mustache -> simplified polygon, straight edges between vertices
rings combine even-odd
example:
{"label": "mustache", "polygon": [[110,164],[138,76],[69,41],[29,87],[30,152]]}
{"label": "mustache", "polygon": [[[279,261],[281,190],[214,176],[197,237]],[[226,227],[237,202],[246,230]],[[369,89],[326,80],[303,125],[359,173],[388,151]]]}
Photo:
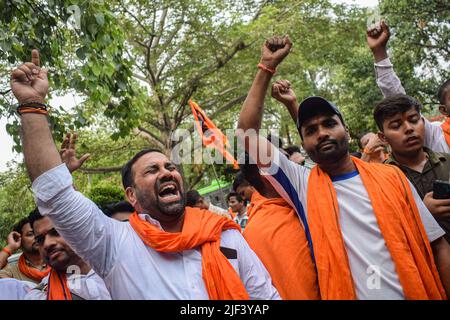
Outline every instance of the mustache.
{"label": "mustache", "polygon": [[178,181],[172,177],[165,177],[156,181],[155,186],[155,194],[158,195],[161,184],[168,182],[174,182],[179,192],[181,193],[181,187]]}
{"label": "mustache", "polygon": [[315,147],[316,151],[320,151],[319,150],[324,144],[329,143],[333,144],[338,145],[338,144],[337,140],[329,138],[325,139],[327,140],[324,140],[321,142]]}

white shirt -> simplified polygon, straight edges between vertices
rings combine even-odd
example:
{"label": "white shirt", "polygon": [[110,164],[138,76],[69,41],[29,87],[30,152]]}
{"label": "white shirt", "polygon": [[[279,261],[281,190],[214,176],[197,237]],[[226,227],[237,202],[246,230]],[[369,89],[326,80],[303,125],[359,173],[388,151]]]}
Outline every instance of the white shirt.
{"label": "white shirt", "polygon": [[0,281],[0,300],[23,300],[27,294],[35,285],[33,282],[23,281],[11,278],[2,278]]}
{"label": "white shirt", "polygon": [[[380,230],[367,192],[357,171],[343,176],[333,178],[333,185],[336,191],[339,209],[339,219],[341,230],[358,299],[404,299],[403,291],[396,272],[394,263]],[[294,207],[302,220],[302,214],[307,215],[306,200],[309,174],[310,170],[291,162],[275,148],[271,148],[275,152],[272,167],[264,171],[271,174],[266,177],[280,194]],[[445,234],[423,203],[413,186],[409,184],[415,200],[425,229],[430,242],[432,242]],[[374,272],[378,278],[372,283],[374,279]]]}
{"label": "white shirt", "polygon": [[[86,275],[78,274],[67,274],[67,285],[70,292],[85,300],[111,300],[111,297],[107,289],[103,280],[91,269]],[[48,274],[42,281],[25,296],[24,300],[47,300],[47,288],[49,276]]]}
{"label": "white shirt", "polygon": [[220,207],[216,206],[211,203],[209,203],[209,205],[208,210],[212,212],[228,218],[232,219],[232,217],[230,213],[226,210]]}
{"label": "white shirt", "polygon": [[[53,221],[55,227],[68,243],[83,259],[89,263],[99,276],[103,278],[107,287],[111,294],[112,299],[190,299],[194,300],[209,299],[202,276],[202,260],[199,248],[176,253],[167,253],[159,252],[145,245],[129,223],[120,222],[109,218],[102,213],[94,203],[73,189],[71,176],[64,163],[44,173],[34,181],[33,186],[37,204],[41,214],[46,215]],[[272,285],[270,276],[256,255],[251,249],[237,230],[225,230],[221,236],[221,246],[237,250],[237,259],[228,259],[240,277],[251,299],[280,299],[278,292]],[[159,222],[142,213],[139,217],[161,228]]]}
{"label": "white shirt", "polygon": [[[396,94],[406,94],[400,80],[394,70],[389,58],[387,58],[375,64],[376,81],[384,97],[387,97]],[[444,133],[439,123],[433,123],[424,117],[423,117],[425,124],[425,129],[424,146],[436,152],[450,153],[450,148],[446,141]]]}

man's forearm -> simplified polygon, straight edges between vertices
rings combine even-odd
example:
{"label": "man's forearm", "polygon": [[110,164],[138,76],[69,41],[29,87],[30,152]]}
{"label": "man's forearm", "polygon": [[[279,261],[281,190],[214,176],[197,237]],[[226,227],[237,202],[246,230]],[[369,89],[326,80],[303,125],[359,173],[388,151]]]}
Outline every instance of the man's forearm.
{"label": "man's forearm", "polygon": [[238,128],[245,130],[252,129],[259,130],[261,126],[264,106],[264,101],[265,97],[272,75],[266,71],[259,70],[256,75],[252,85],[245,101],[244,102],[240,115],[238,124]]}
{"label": "man's forearm", "polygon": [[435,261],[440,277],[441,281],[446,292],[447,298],[450,298],[450,244],[446,241],[444,237],[442,237],[432,243],[432,245]]}
{"label": "man's forearm", "polygon": [[52,168],[57,166],[62,163],[60,156],[57,150],[50,130],[48,121],[46,116],[39,114],[28,113],[21,116],[21,120],[22,126],[21,130],[23,149],[25,162],[31,181],[34,181],[38,176]]}
{"label": "man's forearm", "polygon": [[382,48],[380,49],[376,49],[372,50],[373,55],[374,57],[375,63],[377,63],[387,58],[388,58],[388,54],[386,48]]}

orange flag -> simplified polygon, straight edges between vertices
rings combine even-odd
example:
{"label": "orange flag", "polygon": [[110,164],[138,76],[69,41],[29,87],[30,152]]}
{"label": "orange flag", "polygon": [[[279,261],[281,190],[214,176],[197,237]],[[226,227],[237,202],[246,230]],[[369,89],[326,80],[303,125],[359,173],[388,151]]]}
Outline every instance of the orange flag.
{"label": "orange flag", "polygon": [[239,169],[239,165],[233,155],[228,152],[227,148],[229,145],[227,137],[222,133],[220,129],[216,127],[212,121],[208,118],[204,112],[196,103],[191,100],[188,101],[195,119],[195,124],[200,135],[202,139],[203,144],[207,147],[212,147],[218,150],[228,161],[232,162],[235,169]]}

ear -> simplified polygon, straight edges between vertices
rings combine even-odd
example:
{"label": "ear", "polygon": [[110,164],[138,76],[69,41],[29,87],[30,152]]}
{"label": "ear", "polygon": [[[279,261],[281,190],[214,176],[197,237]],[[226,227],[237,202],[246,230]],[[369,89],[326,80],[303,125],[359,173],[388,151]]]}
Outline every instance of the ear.
{"label": "ear", "polygon": [[129,202],[134,208],[137,202],[137,199],[134,192],[134,188],[132,187],[127,187],[125,191],[125,194],[128,202]]}
{"label": "ear", "polygon": [[444,105],[440,105],[439,108],[439,112],[443,115],[447,117],[449,116],[449,112],[448,114],[447,109]]}
{"label": "ear", "polygon": [[380,131],[377,133],[377,134],[380,140],[385,143],[389,143],[388,142],[384,133]]}

